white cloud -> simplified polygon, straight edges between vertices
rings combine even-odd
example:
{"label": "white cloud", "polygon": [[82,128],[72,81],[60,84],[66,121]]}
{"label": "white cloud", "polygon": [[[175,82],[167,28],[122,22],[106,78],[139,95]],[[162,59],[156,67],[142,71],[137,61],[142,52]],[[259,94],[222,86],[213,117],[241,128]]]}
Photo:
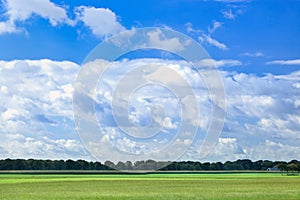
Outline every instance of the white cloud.
{"label": "white cloud", "polygon": [[184,156],[185,161],[186,160],[196,160],[204,162],[208,161],[213,162],[224,162],[230,160],[235,160],[240,159],[249,158],[250,156],[245,148],[240,145],[238,139],[233,137],[223,137],[221,136],[218,140],[216,144],[216,145],[210,147],[211,152],[205,157],[204,158],[199,156],[201,154],[199,146],[201,146],[201,142],[199,143],[194,143]]}
{"label": "white cloud", "polygon": [[202,30],[198,30],[193,28],[193,24],[190,22],[189,22],[185,24],[187,33],[202,33],[203,31]]}
{"label": "white cloud", "polygon": [[[293,152],[298,144],[300,139],[297,133],[300,127],[298,122],[300,114],[299,109],[297,109],[297,101],[300,97],[296,87],[292,86],[300,81],[299,74],[297,71],[288,75],[275,76],[271,74],[261,77],[241,73],[229,74],[225,74],[226,78],[225,82],[228,109],[227,116],[227,121],[225,126],[224,135],[232,137],[236,137],[243,148],[246,149],[250,159],[268,159],[268,155],[270,155],[269,159],[276,159],[276,150],[265,144],[263,140],[272,140],[278,143],[284,144],[286,151],[289,147]],[[293,155],[284,154],[281,150],[278,154],[277,159],[293,159]],[[256,148],[260,150],[266,148],[264,152],[257,153]]]}
{"label": "white cloud", "polygon": [[204,67],[224,67],[239,66],[243,64],[241,62],[237,60],[227,59],[221,60],[207,59],[203,59],[198,62],[194,64],[196,65],[196,66],[201,68]]}
{"label": "white cloud", "polygon": [[200,37],[199,35],[198,40],[202,43],[207,45],[216,47],[222,50],[227,50],[228,48],[224,43],[220,42],[212,37],[212,35],[215,31],[221,27],[223,23],[218,21],[214,21],[212,27],[208,27],[207,34],[203,32],[205,31],[195,29],[193,28],[193,24],[189,22],[186,25],[185,24],[187,33],[194,34],[200,34]]}
{"label": "white cloud", "polygon": [[198,38],[200,42],[211,46],[214,46],[222,50],[227,50],[228,48],[225,44],[218,41],[210,36],[211,35],[201,34],[203,35],[198,37],[200,38]]}
{"label": "white cloud", "polygon": [[75,22],[68,17],[65,8],[56,5],[49,0],[28,0],[26,1],[10,0],[3,1],[5,13],[5,16],[7,16],[7,21],[0,22],[0,34],[9,33],[14,33],[19,32],[23,29],[18,28],[15,24],[18,22],[23,22],[34,16],[38,16],[48,20],[53,27],[59,24],[64,23],[71,25],[74,25]]}
{"label": "white cloud", "polygon": [[21,134],[11,134],[7,135],[1,135],[1,149],[5,149],[5,156],[11,158],[23,158],[27,159],[31,158],[48,159],[73,159],[75,160],[80,159],[84,159],[91,160],[91,157],[87,153],[81,144],[78,140],[70,139],[51,139],[47,137],[33,138],[35,137],[27,137]]}
{"label": "white cloud", "polygon": [[18,110],[13,109],[9,108],[6,110],[6,111],[1,114],[3,119],[6,121],[13,119],[17,116],[19,116],[19,114]]}
{"label": "white cloud", "polygon": [[223,137],[219,138],[218,142],[209,156],[210,159],[214,161],[224,161],[240,159],[245,158],[248,156],[246,152],[238,143],[237,139],[235,138],[221,138]]}
{"label": "white cloud", "polygon": [[15,33],[21,31],[20,29],[19,31],[18,27],[17,29],[14,23],[8,21],[6,22],[0,22],[0,35],[6,33]]}
{"label": "white cloud", "polygon": [[231,9],[227,10],[224,10],[220,12],[222,13],[224,18],[230,19],[234,20],[236,17],[235,13],[234,15]]}
{"label": "white cloud", "polygon": [[300,65],[300,59],[295,59],[293,60],[276,60],[267,62],[266,64],[273,65],[271,64],[286,65]]}
{"label": "white cloud", "polygon": [[[65,61],[59,62],[48,60],[19,60],[15,61],[0,61],[0,113],[0,155],[5,157],[68,158],[87,158],[88,156],[81,145],[78,136],[74,133],[75,129],[72,120],[72,99],[73,85],[79,66],[74,63]],[[220,70],[223,78],[227,99],[227,116],[223,133],[211,155],[206,159],[220,160],[244,158],[259,159],[292,159],[299,154],[299,134],[300,124],[299,97],[300,70],[286,75],[272,75],[258,76],[250,74],[226,72]],[[168,66],[174,68],[181,75],[187,78],[189,83],[196,91],[200,114],[200,129],[205,130],[210,122],[209,114],[211,110],[209,92],[205,90],[205,83],[201,82],[201,77],[196,76],[188,68],[185,62],[177,61],[168,61],[153,59],[115,61],[111,66],[115,66],[116,72],[109,72],[108,76],[97,89],[96,105],[101,108],[97,114],[100,121],[111,122],[102,127],[105,133],[101,140],[115,143],[127,151],[136,153],[152,151],[168,144],[180,126],[178,100],[168,91],[158,87],[154,89],[150,87],[138,88],[142,91],[134,97],[129,106],[136,107],[123,115],[128,118],[131,114],[136,123],[144,123],[151,113],[144,112],[150,110],[151,105],[161,105],[165,111],[165,116],[161,122],[164,126],[166,133],[159,138],[141,144],[137,141],[122,135],[109,117],[110,105],[106,103],[111,101],[113,97],[112,91],[117,81],[133,66]],[[166,76],[165,71],[154,68],[145,72],[148,78],[155,80],[161,77],[166,77],[166,82],[180,88],[177,78]],[[209,60],[208,64],[215,61],[217,66],[239,65],[239,61],[233,60]],[[191,132],[179,138],[177,142],[182,147],[191,143]],[[189,151],[189,158],[197,158],[200,153],[197,145]],[[195,106],[189,104],[183,101],[190,113],[195,112]],[[190,121],[189,125],[195,125],[195,121]],[[198,135],[203,137],[205,133]],[[112,83],[112,87],[107,87]]]}
{"label": "white cloud", "polygon": [[156,46],[160,48],[161,49],[167,49],[170,51],[179,51],[183,50],[187,43],[188,45],[189,43],[189,41],[181,41],[177,38],[176,37],[170,38],[166,38],[160,29],[155,30],[157,31],[152,31],[147,33],[147,35],[149,38],[149,44],[152,46]]}
{"label": "white cloud", "polygon": [[240,55],[243,55],[241,56],[255,57],[261,57],[265,55],[263,53],[258,51],[259,52],[249,53],[251,52],[246,52]]}
{"label": "white cloud", "polygon": [[0,21],[0,34],[11,33],[16,33],[26,31],[24,28],[21,28],[22,24],[27,20],[31,19],[36,16],[43,18],[49,21],[52,26],[56,26],[60,24],[65,24],[73,26],[80,22],[80,21],[91,30],[94,35],[101,38],[107,36],[118,33],[119,32],[125,30],[125,29],[118,21],[116,14],[107,8],[99,8],[83,6],[76,7],[74,11],[77,18],[73,20],[68,17],[67,12],[67,8],[62,6],[57,5],[49,0],[29,0],[25,1],[13,0],[3,0],[4,5],[5,15],[7,19],[6,21]]}
{"label": "white cloud", "polygon": [[162,125],[166,128],[169,129],[177,129],[178,127],[178,121],[177,123],[173,123],[171,118],[169,117],[165,117]]}
{"label": "white cloud", "polygon": [[40,1],[34,0],[21,1],[17,0],[9,0],[5,2],[5,4],[9,18],[12,21],[24,21],[31,17],[34,14],[49,20],[49,21],[53,27],[60,23],[64,23],[71,24],[73,23],[68,17],[65,9],[56,5],[49,0],[38,0]]}
{"label": "white cloud", "polygon": [[102,37],[118,33],[119,32],[125,30],[125,29],[118,21],[116,14],[109,9],[107,8],[100,8],[81,6],[76,8],[76,12],[78,19],[82,21],[87,27],[89,27],[94,35],[101,38]]}
{"label": "white cloud", "polygon": [[[299,120],[300,113],[295,107],[299,98],[295,85],[298,81],[299,77],[297,72],[283,76],[275,76],[271,74],[262,77],[241,73],[230,73],[222,71],[226,91],[228,110],[227,119],[222,137],[211,155],[207,159],[219,160],[244,158],[259,159],[267,157],[266,154],[255,155],[252,150],[257,146],[263,149],[264,140],[280,136],[292,149],[299,137],[297,134],[299,129]],[[155,64],[160,66],[165,65],[181,70],[186,69],[179,67],[184,64],[180,62],[154,60],[148,59],[141,59],[139,60],[122,62],[122,69],[129,64],[133,66]],[[201,65],[208,65],[214,62],[218,66],[231,66],[242,64],[236,60],[204,60]],[[157,104],[167,97],[155,90],[146,90],[140,97],[151,96],[157,96]],[[188,153],[191,159],[199,156],[198,145],[191,149]],[[209,99],[202,101],[198,101],[204,104],[200,109],[203,116],[208,116],[209,110],[204,109],[210,106],[204,103]],[[165,76],[165,73],[161,70],[156,70],[155,76]],[[167,82],[176,82],[172,77],[166,77]],[[164,107],[176,110],[168,102]],[[153,147],[151,143],[145,145],[149,151]],[[140,115],[145,114],[145,107],[141,107]],[[209,121],[208,121],[201,127],[205,129]],[[131,144],[126,138],[126,142],[129,148]],[[135,143],[135,149],[140,152],[142,151],[136,148],[139,146]],[[182,138],[177,141],[183,141],[190,138]],[[189,110],[192,114],[194,106],[192,106]],[[142,100],[143,104],[150,100],[146,97],[147,101]],[[201,93],[201,97],[205,97],[206,93]],[[121,144],[123,140],[119,137],[119,143]],[[168,117],[173,120],[175,115]],[[189,77],[190,81],[196,78]],[[197,84],[192,81],[193,87]],[[114,76],[116,82],[118,78]],[[274,148],[268,151],[274,151]],[[190,105],[188,104],[184,102],[185,105]],[[290,160],[290,157],[285,158]],[[154,147],[159,149],[158,146]]]}
{"label": "white cloud", "polygon": [[299,88],[300,80],[300,69],[299,71],[295,71],[289,74],[283,75],[279,75],[275,76],[275,78],[280,79],[288,80],[291,81],[295,81],[295,84],[294,82],[293,87],[298,88]]}
{"label": "white cloud", "polygon": [[213,26],[208,28],[208,34],[202,33],[198,38],[198,40],[202,43],[210,46],[214,46],[222,50],[228,50],[228,48],[225,44],[218,41],[211,36],[214,32],[222,26],[222,23],[217,21],[214,21],[213,24]]}
{"label": "white cloud", "polygon": [[299,145],[291,145],[273,141],[270,139],[266,139],[261,145],[257,145],[257,146],[250,149],[249,148],[249,153],[253,155],[255,155],[262,160],[268,159],[269,160],[284,160],[288,161],[294,159],[299,159],[300,150]]}
{"label": "white cloud", "polygon": [[211,35],[213,33],[222,26],[223,23],[216,21],[214,21],[213,24],[212,28],[208,28],[209,35]]}
{"label": "white cloud", "polygon": [[79,68],[77,64],[71,62],[65,61],[60,62],[48,60],[17,60],[13,61],[0,61],[0,83],[1,87],[0,94],[1,97],[0,102],[0,138],[1,136],[0,146],[6,150],[6,155],[15,158],[20,157],[53,158],[62,158],[86,156],[87,159],[87,153],[83,149],[74,130],[72,106],[72,100],[73,84]]}

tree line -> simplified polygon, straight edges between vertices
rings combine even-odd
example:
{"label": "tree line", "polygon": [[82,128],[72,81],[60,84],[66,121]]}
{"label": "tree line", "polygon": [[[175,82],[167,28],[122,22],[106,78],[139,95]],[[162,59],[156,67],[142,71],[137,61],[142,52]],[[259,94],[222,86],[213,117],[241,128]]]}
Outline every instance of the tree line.
{"label": "tree line", "polygon": [[190,170],[188,171],[201,170],[207,171],[214,170],[266,170],[269,168],[277,168],[281,171],[293,171],[299,173],[300,169],[300,161],[294,160],[289,162],[281,161],[259,160],[254,162],[248,159],[240,159],[235,161],[217,162],[204,162],[190,161],[168,162],[163,162],[151,160],[131,162],[132,161],[114,163],[110,161],[107,161],[103,163],[99,162],[90,162],[83,160],[79,160],[75,161],[70,159],[68,160],[50,160],[28,159],[4,159],[0,161],[0,170],[110,170],[114,169],[125,170],[146,170],[159,169],[165,171],[171,171]]}

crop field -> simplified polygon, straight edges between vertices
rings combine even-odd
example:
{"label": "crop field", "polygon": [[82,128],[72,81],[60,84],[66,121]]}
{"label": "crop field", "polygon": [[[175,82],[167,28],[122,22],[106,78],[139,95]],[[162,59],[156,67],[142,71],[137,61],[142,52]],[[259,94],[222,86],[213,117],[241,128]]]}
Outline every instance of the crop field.
{"label": "crop field", "polygon": [[253,199],[257,200],[262,199],[300,199],[300,176],[289,176],[272,173],[242,173],[238,174],[234,173],[230,174],[138,174],[134,175],[126,174],[31,174],[0,174],[0,199],[231,199]]}

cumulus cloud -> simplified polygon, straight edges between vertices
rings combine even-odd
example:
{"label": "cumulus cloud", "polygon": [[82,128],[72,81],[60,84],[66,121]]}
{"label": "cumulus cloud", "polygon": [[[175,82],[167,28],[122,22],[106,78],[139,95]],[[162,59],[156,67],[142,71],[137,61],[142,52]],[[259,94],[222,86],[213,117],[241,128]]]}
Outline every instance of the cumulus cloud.
{"label": "cumulus cloud", "polygon": [[117,17],[116,14],[109,9],[107,8],[99,8],[83,6],[81,6],[76,8],[76,12],[78,19],[79,20],[80,20],[91,30],[94,35],[101,38],[102,37],[110,35],[115,34],[125,29],[119,22]]}
{"label": "cumulus cloud", "polygon": [[[299,90],[296,86],[300,81],[299,71],[286,75],[274,75],[270,74],[260,77],[252,74],[236,73],[231,73],[222,71],[227,100],[227,115],[226,120],[222,134],[216,146],[211,148],[212,152],[203,160],[223,161],[244,158],[249,158],[253,160],[265,159],[280,160],[286,160],[297,159],[300,153],[299,144],[300,138],[298,133],[300,116],[299,103]],[[196,147],[202,144],[197,144],[188,153],[188,159],[202,159],[196,156],[200,154]]]}
{"label": "cumulus cloud", "polygon": [[293,60],[276,60],[267,62],[266,64],[273,65],[277,64],[278,65],[300,65],[300,59],[295,59]]}
{"label": "cumulus cloud", "polygon": [[183,50],[186,45],[190,41],[181,41],[177,38],[176,37],[170,38],[166,38],[162,32],[162,31],[158,29],[157,31],[152,31],[147,33],[148,38],[149,36],[149,41],[150,45],[159,47],[164,49],[168,49],[170,51],[179,51]]}
{"label": "cumulus cloud", "polygon": [[[252,74],[236,73],[231,73],[224,71],[220,71],[223,75],[228,107],[227,118],[222,136],[215,148],[211,147],[213,153],[207,159],[217,160],[245,158],[258,159],[263,158],[263,154],[257,155],[252,151],[257,146],[262,149],[265,144],[263,140],[278,138],[285,141],[287,148],[295,149],[296,142],[298,138],[297,134],[299,117],[299,110],[297,110],[297,100],[299,97],[296,86],[299,81],[299,73],[295,72],[289,75],[281,76],[277,76],[270,74],[260,77]],[[149,88],[136,97],[141,104],[134,112],[129,111],[134,122],[139,123],[142,116],[147,116],[147,105],[155,96],[156,100],[151,102],[163,103],[163,99],[167,99],[166,92],[155,90]],[[130,61],[123,61],[121,63],[123,70],[128,64],[133,66],[155,64],[159,66],[165,65],[182,70],[187,69],[179,67],[185,64],[178,61],[165,61],[145,59]],[[198,100],[203,99],[200,103],[200,109],[203,116],[209,116],[209,105],[207,104],[207,94],[201,92]],[[151,140],[149,144],[143,144],[145,149],[140,149],[137,142],[133,141],[134,152],[144,152],[159,148],[160,144],[154,145]],[[128,150],[131,144],[129,139],[120,135],[114,135],[112,141],[117,140],[122,147]],[[192,159],[198,159],[200,154],[199,149],[200,144],[194,146],[187,152],[188,156],[183,158]],[[227,65],[237,65],[242,64],[238,61],[232,60],[223,60],[216,64],[220,66]],[[176,110],[168,99],[163,107],[167,109]],[[183,145],[183,141],[190,139],[187,134],[187,137],[178,139],[177,143]],[[160,145],[165,145],[169,143],[169,139],[165,134],[164,142]],[[165,76],[163,71],[154,70],[158,72],[155,76]],[[175,84],[176,80],[166,76],[166,80]],[[105,96],[106,92],[99,96],[100,101],[105,101]],[[213,60],[209,60],[201,64],[205,65],[218,61]],[[192,81],[191,83],[192,87],[200,84]],[[173,120],[177,118],[173,114],[168,117]],[[205,128],[210,121],[206,121],[202,127]],[[114,76],[114,81],[118,82],[118,77]],[[196,80],[196,78],[189,77],[190,80]],[[126,140],[126,145],[121,143]],[[117,67],[120,63],[114,63]],[[137,79],[132,76],[131,80]],[[111,95],[106,95],[110,99]],[[194,112],[191,108],[189,112]],[[290,159],[290,156],[285,159]],[[178,126],[171,126],[175,128]],[[150,74],[154,73],[149,71]],[[115,88],[113,87],[107,90]]]}
{"label": "cumulus cloud", "polygon": [[90,158],[81,144],[80,141],[72,139],[51,139],[47,137],[36,138],[34,137],[27,137],[21,134],[8,134],[10,135],[1,136],[1,143],[2,149],[5,149],[6,153],[9,158],[23,158],[28,159],[28,158],[51,159],[80,159],[78,158],[84,159],[91,160],[91,156]]}
{"label": "cumulus cloud", "polygon": [[[252,148],[249,148],[249,153],[263,160],[285,160],[287,161],[295,159],[299,159],[299,146],[297,145],[283,144],[285,143],[273,141],[272,139],[266,139],[262,144]],[[297,141],[299,145],[299,140],[297,140]]]}
{"label": "cumulus cloud", "polygon": [[[247,155],[246,150],[241,147],[238,143],[237,139],[235,138],[221,138],[223,137],[219,138],[218,142],[214,148],[209,156],[210,158],[210,160],[217,161],[224,161],[240,159],[246,158],[250,155]],[[222,160],[219,159],[222,158]]]}
{"label": "cumulus cloud", "polygon": [[289,74],[283,75],[279,75],[275,76],[276,78],[281,79],[292,81],[296,81],[295,82],[293,85],[293,87],[298,88],[299,88],[300,75],[300,71],[295,71]]}
{"label": "cumulus cloud", "polygon": [[73,26],[81,22],[91,30],[94,35],[100,38],[114,34],[126,29],[119,23],[118,18],[114,12],[107,8],[99,8],[83,6],[76,7],[74,10],[75,16],[76,14],[76,19],[71,19],[67,14],[67,7],[61,6],[55,4],[49,0],[39,0],[41,1],[33,0],[24,1],[12,0],[5,0],[3,2],[5,13],[4,15],[6,19],[5,21],[0,21],[0,34],[11,33],[16,33],[24,31],[25,29],[21,27],[24,22],[33,18],[37,16],[45,19],[49,21],[52,26],[56,26],[60,24],[65,24]]}
{"label": "cumulus cloud", "polygon": [[203,67],[225,67],[238,66],[242,65],[242,62],[237,60],[227,59],[220,60],[208,59],[203,59],[199,61],[200,62],[195,63],[195,66],[202,68]]}
{"label": "cumulus cloud", "polygon": [[[48,60],[17,60],[15,61],[0,61],[0,112],[0,155],[4,157],[67,158],[84,158],[88,159],[89,155],[85,152],[78,137],[75,133],[75,127],[73,121],[72,100],[73,86],[79,67],[74,63],[66,61],[59,62]],[[223,132],[215,147],[211,147],[212,153],[205,159],[219,160],[243,158],[260,159],[294,159],[299,155],[300,103],[299,85],[300,81],[300,70],[286,75],[277,75],[267,74],[263,76],[241,73],[220,71],[223,77],[227,100],[227,116]],[[163,146],[167,145],[176,134],[176,130],[180,127],[180,108],[178,99],[169,91],[162,87],[144,87],[137,90],[129,103],[129,110],[123,115],[137,125],[148,125],[151,107],[158,104],[164,107],[165,116],[159,121],[163,131],[158,137],[143,143],[121,134],[111,116],[111,101],[114,97],[112,92],[123,73],[128,73],[129,67],[151,65],[154,69],[143,72],[146,77],[152,80],[162,77],[166,77],[166,82],[185,90],[176,78],[166,76],[162,70],[157,70],[156,66],[168,66],[177,70],[179,74],[187,79],[190,86],[195,89],[200,111],[199,122],[200,129],[204,132],[210,122],[209,115],[211,111],[209,92],[205,88],[205,83],[191,71],[186,63],[177,60],[169,61],[153,59],[140,59],[118,61],[112,64],[118,71],[107,71],[108,76],[100,82],[94,99],[97,117],[102,124],[101,128],[104,134],[99,140],[112,142],[125,151],[136,153],[150,152],[154,150],[160,150]],[[182,149],[193,142],[192,133],[187,131],[173,143]],[[199,158],[201,142],[196,144],[187,153],[188,159]],[[223,66],[241,64],[236,60],[222,60],[216,65]],[[187,104],[186,108],[190,113],[194,113],[195,107]],[[189,127],[198,124],[189,118]],[[202,132],[199,136],[202,142],[206,134]],[[93,76],[92,72],[86,76]]]}
{"label": "cumulus cloud", "polygon": [[0,83],[1,87],[0,92],[0,109],[1,113],[0,118],[0,136],[1,138],[0,145],[5,151],[7,156],[15,158],[21,157],[24,158],[34,157],[39,158],[76,158],[83,157],[87,159],[88,155],[84,150],[75,132],[73,121],[72,105],[73,83],[79,68],[77,64],[71,62],[65,61],[60,62],[48,60],[16,60],[14,61],[0,61]]}
{"label": "cumulus cloud", "polygon": [[[236,137],[241,145],[246,149],[252,159],[259,159],[268,158],[267,154],[272,152],[272,156],[276,154],[275,148],[266,150],[266,151],[270,151],[263,156],[264,153],[257,154],[253,153],[256,147],[262,150],[266,144],[265,145],[264,140],[268,140],[284,144],[286,149],[290,148],[293,152],[299,143],[299,136],[296,131],[300,129],[298,121],[300,113],[295,104],[299,98],[299,90],[292,86],[299,82],[299,71],[283,76],[276,76],[271,74],[261,77],[241,73],[229,74],[226,75],[225,85],[226,89],[228,110],[227,115],[227,121],[225,127],[224,134],[232,137]],[[281,159],[286,155],[285,159],[293,159],[293,155],[287,156],[286,154],[277,156]]]}
{"label": "cumulus cloud", "polygon": [[67,15],[65,8],[56,5],[49,0],[42,0],[38,1],[34,0],[23,1],[13,0],[6,0],[2,2],[4,3],[5,15],[8,21],[0,22],[0,34],[7,33],[14,33],[20,31],[21,29],[16,27],[16,22],[23,22],[34,16],[38,16],[48,20],[53,27],[59,24],[63,23],[71,25],[74,25],[74,21],[70,19]]}
{"label": "cumulus cloud", "polygon": [[0,35],[6,33],[15,33],[20,31],[22,30],[20,30],[16,27],[14,23],[7,21],[5,22],[0,22]]}
{"label": "cumulus cloud", "polygon": [[24,21],[31,17],[34,14],[42,17],[46,19],[48,19],[51,24],[51,25],[55,26],[59,23],[66,23],[71,24],[73,23],[68,17],[64,8],[56,5],[49,0],[42,0],[38,1],[34,0],[29,0],[25,2],[21,2],[17,0],[10,0],[6,2],[7,14],[9,15],[9,19],[13,21]]}

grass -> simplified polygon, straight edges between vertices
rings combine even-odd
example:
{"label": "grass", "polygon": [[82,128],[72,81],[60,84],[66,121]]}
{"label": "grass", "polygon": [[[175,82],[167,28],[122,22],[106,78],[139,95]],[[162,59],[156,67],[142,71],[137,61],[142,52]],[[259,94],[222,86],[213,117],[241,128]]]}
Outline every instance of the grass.
{"label": "grass", "polygon": [[0,174],[0,199],[253,199],[257,200],[262,199],[300,199],[300,176],[283,176],[279,174],[265,173],[247,173],[245,174],[143,174],[139,175],[105,174],[83,174],[79,175],[71,174],[50,174],[46,175],[40,174]]}

